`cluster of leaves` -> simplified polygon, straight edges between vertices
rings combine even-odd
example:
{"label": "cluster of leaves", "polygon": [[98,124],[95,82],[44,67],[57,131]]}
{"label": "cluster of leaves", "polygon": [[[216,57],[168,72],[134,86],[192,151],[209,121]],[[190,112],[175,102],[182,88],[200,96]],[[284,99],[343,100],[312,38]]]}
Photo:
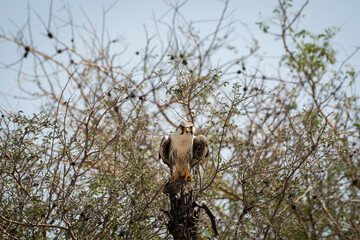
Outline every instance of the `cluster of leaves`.
{"label": "cluster of leaves", "polygon": [[[151,182],[154,172],[149,170],[145,173],[141,171],[142,163],[147,160],[142,152],[136,151],[134,155],[128,157],[128,163],[124,160],[116,162],[118,151],[122,149],[121,142],[125,142],[121,136],[103,146],[96,139],[98,135],[85,119],[72,134],[57,122],[55,115],[48,112],[42,112],[30,118],[21,113],[5,115],[1,120],[1,156],[2,160],[0,165],[1,183],[1,224],[3,237],[47,239],[56,236],[64,239],[81,237],[85,239],[95,238],[100,239],[109,236],[123,236],[127,238],[133,238],[133,234],[147,236],[144,230],[150,226],[158,230],[163,222],[150,221],[151,217],[157,214],[155,209],[147,208],[151,201],[150,196],[154,195],[158,190]],[[135,186],[140,184],[148,191],[137,192]],[[108,161],[120,166],[109,166]],[[111,154],[106,153],[109,147]]]}

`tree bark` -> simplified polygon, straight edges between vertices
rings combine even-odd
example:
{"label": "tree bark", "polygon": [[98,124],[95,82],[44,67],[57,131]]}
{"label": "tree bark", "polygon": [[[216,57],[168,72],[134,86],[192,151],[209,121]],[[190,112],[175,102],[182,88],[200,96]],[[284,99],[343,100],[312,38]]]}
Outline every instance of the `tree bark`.
{"label": "tree bark", "polygon": [[171,203],[171,207],[170,211],[162,210],[168,215],[169,219],[167,226],[170,233],[174,238],[174,240],[194,240],[198,239],[198,226],[200,209],[198,204],[196,202],[198,196],[196,191],[181,177],[173,183],[166,183],[164,191],[168,195]]}

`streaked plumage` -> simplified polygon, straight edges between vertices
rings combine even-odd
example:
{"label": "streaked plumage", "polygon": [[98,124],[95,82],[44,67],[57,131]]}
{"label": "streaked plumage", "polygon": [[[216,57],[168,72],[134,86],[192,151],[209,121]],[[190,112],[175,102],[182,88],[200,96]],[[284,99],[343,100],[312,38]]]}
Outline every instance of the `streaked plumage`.
{"label": "streaked plumage", "polygon": [[180,176],[185,176],[185,181],[189,177],[190,181],[191,179],[190,172],[191,168],[195,166],[202,158],[207,157],[208,153],[208,144],[206,138],[202,135],[198,136],[194,136],[195,132],[195,128],[192,123],[186,122],[181,122],[181,123],[174,133],[169,136],[165,135],[162,140],[160,146],[159,156],[170,168],[173,180],[171,181],[173,182]]}

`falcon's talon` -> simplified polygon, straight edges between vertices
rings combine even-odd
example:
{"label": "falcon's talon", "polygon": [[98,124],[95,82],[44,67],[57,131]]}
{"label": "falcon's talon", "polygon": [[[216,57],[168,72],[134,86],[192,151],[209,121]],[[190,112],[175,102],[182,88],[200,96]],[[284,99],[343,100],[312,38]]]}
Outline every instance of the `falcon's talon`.
{"label": "falcon's talon", "polygon": [[178,177],[176,172],[174,172],[174,177],[172,181],[169,183],[171,183],[175,182]]}
{"label": "falcon's talon", "polygon": [[188,170],[186,171],[184,177],[185,175],[185,180],[186,182],[188,177],[189,177],[189,181],[192,181],[192,179],[191,175],[190,175]]}

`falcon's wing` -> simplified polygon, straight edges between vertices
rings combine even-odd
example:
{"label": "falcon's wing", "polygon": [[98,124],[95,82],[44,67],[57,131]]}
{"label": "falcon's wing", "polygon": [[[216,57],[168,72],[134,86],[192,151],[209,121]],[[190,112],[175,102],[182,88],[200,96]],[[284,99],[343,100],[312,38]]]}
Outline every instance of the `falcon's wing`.
{"label": "falcon's wing", "polygon": [[171,138],[169,136],[165,135],[162,140],[160,145],[159,154],[159,159],[162,159],[165,164],[167,164],[171,169],[170,156],[170,152]]}
{"label": "falcon's wing", "polygon": [[194,137],[193,148],[193,158],[190,163],[191,168],[193,167],[201,160],[205,157],[205,159],[208,155],[209,150],[208,145],[207,139],[203,135],[199,135]]}

